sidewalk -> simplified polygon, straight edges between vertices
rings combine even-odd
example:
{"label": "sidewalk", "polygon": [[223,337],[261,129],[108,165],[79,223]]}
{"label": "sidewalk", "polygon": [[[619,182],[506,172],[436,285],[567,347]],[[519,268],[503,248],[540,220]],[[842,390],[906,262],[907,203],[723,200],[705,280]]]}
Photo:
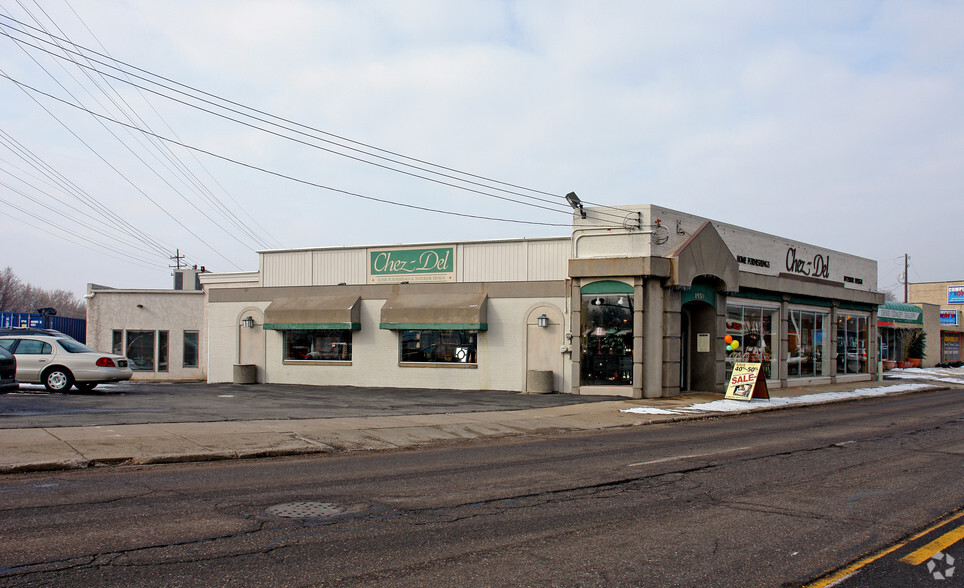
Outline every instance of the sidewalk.
{"label": "sidewalk", "polygon": [[522,410],[414,415],[189,423],[165,423],[103,426],[0,429],[0,473],[83,468],[100,465],[125,465],[167,463],[406,448],[487,437],[501,437],[565,431],[589,431],[675,421],[856,399],[870,395],[899,394],[964,386],[964,372],[959,377],[922,379],[915,373],[907,383],[893,380],[770,390],[771,400],[724,401],[720,394],[692,394],[673,399],[617,400]]}

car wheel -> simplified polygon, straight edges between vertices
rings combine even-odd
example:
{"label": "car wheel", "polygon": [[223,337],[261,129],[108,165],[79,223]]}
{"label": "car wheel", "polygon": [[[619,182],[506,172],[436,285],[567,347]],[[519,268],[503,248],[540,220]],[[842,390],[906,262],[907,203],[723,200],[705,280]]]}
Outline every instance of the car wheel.
{"label": "car wheel", "polygon": [[75,382],[74,385],[79,391],[84,392],[89,392],[93,390],[98,384],[98,382]]}
{"label": "car wheel", "polygon": [[46,389],[51,392],[68,393],[73,383],[73,378],[71,373],[67,370],[63,368],[54,368],[45,373],[43,380]]}

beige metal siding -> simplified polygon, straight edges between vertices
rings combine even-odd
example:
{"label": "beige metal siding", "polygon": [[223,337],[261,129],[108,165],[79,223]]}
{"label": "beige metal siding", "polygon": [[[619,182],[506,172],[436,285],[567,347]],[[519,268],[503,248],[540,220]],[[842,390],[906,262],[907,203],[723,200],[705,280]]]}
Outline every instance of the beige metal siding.
{"label": "beige metal siding", "polygon": [[462,267],[459,281],[474,282],[530,281],[563,280],[567,277],[570,239],[479,243],[465,244],[460,247],[460,260]]}
{"label": "beige metal siding", "polygon": [[311,251],[285,251],[281,252],[270,252],[262,254],[262,278],[264,286],[294,286],[311,285]]}
{"label": "beige metal siding", "polygon": [[471,282],[500,281],[524,281],[526,277],[526,256],[527,246],[526,242],[500,242],[496,243],[466,244],[461,247],[461,261],[463,265],[462,277],[460,281]]}
{"label": "beige metal siding", "polygon": [[365,284],[367,280],[367,249],[330,250],[320,250],[312,251],[312,285]]}
{"label": "beige metal siding", "polygon": [[567,238],[555,241],[534,241],[528,243],[528,281],[565,280],[568,275],[568,263],[571,245],[571,240]]}

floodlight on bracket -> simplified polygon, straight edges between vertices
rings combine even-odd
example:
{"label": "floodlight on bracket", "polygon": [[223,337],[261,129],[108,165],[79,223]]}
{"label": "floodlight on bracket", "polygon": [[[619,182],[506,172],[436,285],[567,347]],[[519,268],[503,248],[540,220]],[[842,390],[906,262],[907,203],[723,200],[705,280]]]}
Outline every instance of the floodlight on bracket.
{"label": "floodlight on bracket", "polygon": [[574,210],[578,210],[582,219],[586,219],[587,217],[586,213],[583,208],[581,201],[575,193],[576,192],[569,192],[565,197],[567,201],[571,206]]}

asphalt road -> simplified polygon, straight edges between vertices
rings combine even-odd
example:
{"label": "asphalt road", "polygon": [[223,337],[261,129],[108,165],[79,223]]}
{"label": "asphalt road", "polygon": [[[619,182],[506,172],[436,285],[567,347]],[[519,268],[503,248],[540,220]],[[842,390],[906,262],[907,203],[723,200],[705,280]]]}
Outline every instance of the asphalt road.
{"label": "asphalt road", "polygon": [[[428,450],[9,475],[0,478],[0,581],[2,585],[168,586],[231,585],[286,586],[318,585],[469,586],[796,586],[886,546],[964,504],[964,393],[952,390],[590,434],[576,434],[449,446]],[[947,550],[964,558],[960,545]],[[922,568],[916,579],[930,582]],[[874,585],[895,585],[885,578]]]}
{"label": "asphalt road", "polygon": [[614,397],[559,394],[535,395],[501,391],[400,389],[260,384],[248,385],[189,383],[126,382],[99,386],[91,393],[50,394],[41,386],[21,384],[20,392],[0,393],[0,428],[15,428],[187,422],[204,422],[273,419],[294,419],[477,412],[537,408],[613,400]]}

